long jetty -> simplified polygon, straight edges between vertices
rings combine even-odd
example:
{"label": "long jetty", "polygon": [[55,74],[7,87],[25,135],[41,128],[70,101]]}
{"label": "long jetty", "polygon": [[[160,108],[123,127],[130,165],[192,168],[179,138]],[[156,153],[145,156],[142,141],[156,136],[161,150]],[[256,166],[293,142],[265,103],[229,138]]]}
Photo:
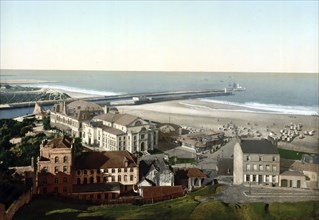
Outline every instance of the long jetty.
{"label": "long jetty", "polygon": [[13,103],[8,104],[0,106],[0,109],[5,109],[25,107],[31,107],[37,102],[42,105],[52,105],[59,102],[63,101],[70,102],[81,99],[82,100],[93,102],[97,102],[101,104],[122,105],[129,105],[140,104],[165,101],[186,99],[199,98],[219,96],[226,96],[233,95],[232,91],[214,89],[216,90],[187,91],[182,91],[152,92],[148,92],[127,94],[123,94],[108,96],[102,96],[82,98],[71,98],[63,100],[48,100],[27,102]]}

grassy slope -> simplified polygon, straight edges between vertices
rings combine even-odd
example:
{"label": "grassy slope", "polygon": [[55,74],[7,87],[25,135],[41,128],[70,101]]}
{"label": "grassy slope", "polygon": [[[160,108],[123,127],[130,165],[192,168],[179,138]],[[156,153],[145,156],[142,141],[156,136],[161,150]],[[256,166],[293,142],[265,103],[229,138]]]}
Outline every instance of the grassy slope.
{"label": "grassy slope", "polygon": [[205,187],[203,189],[181,198],[157,203],[138,206],[128,204],[104,206],[97,206],[87,205],[80,202],[72,202],[64,200],[50,198],[46,199],[41,198],[35,199],[29,204],[20,210],[13,219],[17,220],[21,219],[25,220],[32,219],[73,219],[77,218],[82,219],[246,219],[315,219],[314,216],[319,217],[319,206],[318,202],[282,203],[273,203],[269,205],[268,211],[265,211],[265,204],[261,203],[227,204],[221,202],[217,200],[210,199],[205,202],[198,202],[193,198],[203,198],[204,194],[209,195],[213,195],[215,189],[211,187]]}

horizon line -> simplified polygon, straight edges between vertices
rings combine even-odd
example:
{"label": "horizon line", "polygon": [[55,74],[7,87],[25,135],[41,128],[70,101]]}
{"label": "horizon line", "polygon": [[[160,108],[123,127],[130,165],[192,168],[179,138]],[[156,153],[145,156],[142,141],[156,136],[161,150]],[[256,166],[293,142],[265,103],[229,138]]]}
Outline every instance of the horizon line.
{"label": "horizon line", "polygon": [[283,72],[271,71],[267,72],[263,71],[204,71],[188,70],[182,71],[184,70],[104,70],[84,69],[37,69],[1,69],[0,67],[0,71],[5,70],[12,70],[39,71],[89,71],[102,72],[104,71],[109,72],[113,71],[111,72],[170,72],[183,73],[181,72],[190,73],[194,72],[199,73],[282,73],[301,74],[319,74],[319,70],[318,72]]}

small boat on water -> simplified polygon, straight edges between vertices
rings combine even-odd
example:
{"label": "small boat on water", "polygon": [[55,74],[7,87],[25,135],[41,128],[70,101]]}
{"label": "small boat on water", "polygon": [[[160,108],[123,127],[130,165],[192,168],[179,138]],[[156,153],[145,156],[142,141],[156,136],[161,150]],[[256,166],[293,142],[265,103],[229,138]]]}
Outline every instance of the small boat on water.
{"label": "small boat on water", "polygon": [[233,83],[232,88],[230,84],[230,87],[226,90],[231,91],[246,91],[246,88],[245,88],[241,86],[237,83]]}

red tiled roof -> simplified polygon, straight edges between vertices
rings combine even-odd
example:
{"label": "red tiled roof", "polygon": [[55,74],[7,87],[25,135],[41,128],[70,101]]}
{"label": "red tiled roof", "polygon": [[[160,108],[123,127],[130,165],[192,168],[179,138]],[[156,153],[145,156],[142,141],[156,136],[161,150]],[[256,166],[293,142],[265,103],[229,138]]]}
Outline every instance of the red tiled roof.
{"label": "red tiled roof", "polygon": [[189,168],[187,171],[187,177],[195,177],[199,178],[198,177],[202,178],[206,178],[206,176],[202,171],[197,168]]}
{"label": "red tiled roof", "polygon": [[136,167],[137,165],[137,161],[136,157],[131,154],[127,151],[109,151],[107,152],[83,152],[81,156],[76,160],[75,168],[78,169],[97,169],[118,168],[125,168],[125,161],[127,161],[128,162],[127,167]]}
{"label": "red tiled roof", "polygon": [[64,137],[59,137],[52,140],[48,142],[45,146],[45,147],[56,148],[71,148],[73,143],[73,139],[66,136],[62,136]]}

